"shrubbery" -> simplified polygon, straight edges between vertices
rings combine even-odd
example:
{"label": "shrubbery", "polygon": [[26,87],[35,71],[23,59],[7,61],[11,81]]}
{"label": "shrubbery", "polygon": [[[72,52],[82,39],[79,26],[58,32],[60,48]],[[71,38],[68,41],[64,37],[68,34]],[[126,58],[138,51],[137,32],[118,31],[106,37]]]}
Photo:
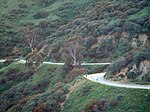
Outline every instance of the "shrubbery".
{"label": "shrubbery", "polygon": [[144,76],[145,78],[143,79],[149,82],[150,82],[150,72],[146,73]]}
{"label": "shrubbery", "polygon": [[43,6],[47,6],[55,2],[57,0],[38,0],[37,4],[38,2],[38,5]]}
{"label": "shrubbery", "polygon": [[66,81],[70,81],[74,79],[76,77],[83,74],[84,72],[85,74],[85,69],[79,68],[74,68],[73,70],[68,73],[70,74],[67,74],[66,79]]}
{"label": "shrubbery", "polygon": [[26,15],[27,15],[28,11],[27,9],[20,8],[18,9],[14,9],[9,12],[6,16],[7,18],[11,20],[18,19]]}
{"label": "shrubbery", "polygon": [[128,79],[135,79],[136,78],[136,74],[133,72],[128,72],[126,75]]}
{"label": "shrubbery", "polygon": [[33,15],[34,18],[36,19],[45,18],[49,15],[48,12],[44,11],[40,11],[42,12],[38,12]]}
{"label": "shrubbery", "polygon": [[27,4],[23,3],[21,3],[17,6],[19,6],[19,8],[23,8],[24,9],[28,8]]}
{"label": "shrubbery", "polygon": [[85,111],[88,112],[103,112],[110,108],[111,108],[117,105],[118,102],[117,99],[113,99],[112,101],[108,101],[105,99],[100,99],[95,101],[94,99],[91,103],[90,101],[90,104],[87,105]]}

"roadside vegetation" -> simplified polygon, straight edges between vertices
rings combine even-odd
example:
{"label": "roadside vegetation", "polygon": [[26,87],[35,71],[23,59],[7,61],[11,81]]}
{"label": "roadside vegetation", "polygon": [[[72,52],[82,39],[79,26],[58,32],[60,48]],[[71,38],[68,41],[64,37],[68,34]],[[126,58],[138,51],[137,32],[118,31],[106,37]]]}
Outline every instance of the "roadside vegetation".
{"label": "roadside vegetation", "polygon": [[[7,59],[5,63],[0,63],[0,111],[5,112],[88,112],[126,112],[127,110],[130,112],[148,112],[150,109],[150,93],[148,90],[119,88],[106,86],[89,81],[83,78],[82,75],[95,73],[106,72],[105,78],[117,81],[127,81],[139,84],[150,84],[150,4],[149,0],[0,0],[0,59]],[[91,66],[81,66],[81,63],[87,63],[85,62],[106,63],[112,63],[111,65]],[[43,61],[64,62],[65,66],[43,64]],[[16,59],[25,59],[27,63],[23,64],[13,60]]]}
{"label": "roadside vegetation", "polygon": [[[104,69],[104,66],[84,66],[72,74],[75,78],[68,78],[68,76],[64,74],[64,67],[59,65],[49,65],[45,64],[40,67],[38,71],[30,71],[24,64],[20,64],[16,62],[14,62],[0,69],[0,86],[1,84],[0,97],[1,101],[0,106],[2,111],[13,112],[19,111],[22,112],[27,112],[25,111],[33,112],[31,111],[37,112],[42,111],[40,112],[49,111],[54,112],[58,111],[67,112],[74,112],[78,111],[89,112],[98,110],[111,112],[120,111],[120,110],[124,112],[128,109],[134,112],[143,111],[148,112],[149,108],[150,100],[150,94],[149,90],[129,89],[112,87],[103,85],[89,81],[82,77],[82,74],[78,71],[84,68],[84,74],[89,73],[95,73],[96,70]],[[78,74],[77,76],[73,75],[74,73]],[[102,72],[101,70],[96,72]],[[75,88],[71,87],[75,85]],[[81,80],[83,82],[80,84]],[[68,93],[69,97],[67,98]],[[62,106],[63,103],[63,109]]]}

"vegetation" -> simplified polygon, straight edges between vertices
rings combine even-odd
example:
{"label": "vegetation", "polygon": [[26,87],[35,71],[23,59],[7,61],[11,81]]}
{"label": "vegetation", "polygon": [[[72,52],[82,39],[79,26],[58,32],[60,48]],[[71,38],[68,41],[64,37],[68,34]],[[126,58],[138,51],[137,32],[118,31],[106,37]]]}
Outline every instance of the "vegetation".
{"label": "vegetation", "polygon": [[[134,112],[138,112],[143,111],[148,112],[149,110],[149,102],[148,98],[150,93],[149,94],[149,90],[130,89],[122,88],[118,88],[114,87],[106,86],[83,79],[84,81],[84,83],[78,88],[73,92],[65,104],[63,109],[62,112],[74,112],[78,111],[89,112],[93,111],[96,112],[99,110],[109,112],[116,112],[120,111],[125,112],[128,110]],[[91,89],[86,89],[89,88]],[[134,98],[133,96],[134,94]]]}
{"label": "vegetation", "polygon": [[[101,111],[114,112],[126,112],[127,110],[130,112],[148,112],[150,109],[150,92],[147,90],[129,89],[106,86],[88,81],[83,78],[82,75],[103,72],[107,72],[105,78],[117,80],[128,80],[140,84],[149,84],[150,80],[150,9],[150,4],[149,0],[0,0],[0,59],[7,59],[5,63],[0,63],[0,111],[5,112],[88,112],[97,112]],[[100,66],[79,66],[85,62],[113,62],[110,66],[106,65]],[[42,64],[44,60],[48,61],[59,62],[65,62],[64,66]],[[26,59],[26,64],[21,64],[14,60],[15,58]]]}
{"label": "vegetation", "polygon": [[[109,61],[116,60],[126,53],[132,50],[131,38],[136,38],[139,44],[141,43],[138,37],[143,34],[149,36],[149,32],[148,29],[150,28],[149,23],[149,3],[147,0],[139,1],[141,0],[131,1],[113,1],[109,0],[105,1],[89,0],[84,1],[74,0],[69,1],[67,0],[62,1],[54,0],[45,0],[31,1],[33,0],[25,1],[19,1],[15,0],[11,2],[2,0],[1,3],[1,8],[2,12],[0,17],[1,21],[1,46],[0,48],[3,52],[0,54],[1,58],[5,57],[16,56],[14,57],[22,56],[26,56],[29,52],[29,46],[23,45],[26,43],[24,37],[28,35],[27,30],[24,36],[19,36],[23,33],[20,34],[19,30],[25,28],[31,30],[30,33],[37,29],[36,38],[36,43],[41,43],[47,46],[43,55],[44,59],[58,61],[63,59],[59,56],[59,52],[62,47],[63,43],[68,41],[73,35],[80,35],[83,39],[84,43],[80,46],[86,47],[83,51],[84,59],[93,62],[104,62]],[[14,49],[18,53],[14,53]]]}
{"label": "vegetation", "polygon": [[[64,78],[65,74],[63,74],[63,66],[51,65],[47,65],[45,64],[40,67],[38,71],[34,73],[29,70],[24,64],[20,64],[13,62],[7,66],[0,69],[0,73],[1,93],[0,98],[2,103],[0,103],[1,110],[10,112],[21,111],[21,112],[32,111],[38,112],[39,111],[43,112],[46,111],[71,112],[82,111],[84,112],[92,110],[97,109],[110,112],[115,112],[120,110],[125,111],[128,109],[134,112],[141,111],[148,111],[150,106],[149,105],[149,90],[128,89],[106,86],[89,81],[80,76],[80,75],[66,83]],[[60,106],[65,100],[68,93],[69,88],[73,85],[77,83],[82,80],[84,82],[76,88],[70,95],[64,104],[64,108],[61,110]],[[94,73],[96,69],[100,68],[104,66],[96,66],[92,67],[84,66],[85,73]],[[78,73],[81,74],[83,73]]]}
{"label": "vegetation", "polygon": [[[145,81],[149,79],[148,76],[149,78],[149,70],[148,66],[150,54],[149,47],[148,48],[144,48],[143,50],[143,47],[141,51],[141,49],[137,50],[134,52],[130,52],[126,54],[119,60],[118,60],[113,64],[108,67],[106,71],[108,72],[105,77],[108,78],[115,78],[118,74],[122,73],[123,69],[126,68],[127,68],[127,70],[124,75],[128,76],[127,77],[127,79],[131,79],[134,80],[135,78],[136,82],[138,80],[145,80]],[[145,60],[145,64],[143,66],[143,64]],[[148,81],[147,81],[148,83],[150,82]],[[124,78],[123,76],[122,78]]]}

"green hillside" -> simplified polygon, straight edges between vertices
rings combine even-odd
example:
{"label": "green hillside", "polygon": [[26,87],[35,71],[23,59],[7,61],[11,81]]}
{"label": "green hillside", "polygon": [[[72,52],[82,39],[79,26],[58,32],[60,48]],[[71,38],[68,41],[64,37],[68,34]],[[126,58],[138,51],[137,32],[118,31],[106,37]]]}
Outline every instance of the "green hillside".
{"label": "green hillside", "polygon": [[[150,98],[149,100],[150,95],[150,91],[148,90],[130,89],[107,86],[92,82],[84,78],[83,79],[81,75],[70,82],[66,83],[64,77],[66,76],[63,72],[63,66],[53,65],[42,65],[36,73],[30,71],[22,64],[16,63],[18,62],[13,62],[13,63],[0,69],[0,86],[1,84],[0,97],[1,102],[0,105],[0,110],[3,112],[41,112],[46,112],[44,111],[53,112],[77,112],[75,111],[91,112],[94,107],[94,103],[103,101],[106,103],[103,107],[99,107],[103,110],[107,112],[114,112],[119,111],[126,112],[126,110],[130,110],[127,112],[148,112],[150,108]],[[84,68],[88,68],[86,72],[89,73],[96,68],[101,66],[89,67],[91,68],[85,66]],[[65,101],[66,97],[69,93],[69,98]],[[63,109],[59,106],[64,103]]]}
{"label": "green hillside", "polygon": [[[49,48],[45,49],[46,54],[44,55],[45,59],[49,59],[58,60],[63,59],[59,56],[60,52],[59,51],[63,44],[67,39],[73,35],[79,35],[83,37],[84,41],[82,44],[86,48],[83,53],[85,58],[84,60],[93,61],[106,61],[115,60],[120,57],[125,53],[133,49],[131,42],[132,38],[136,38],[139,45],[141,45],[141,41],[139,40],[139,36],[145,34],[149,36],[149,28],[150,30],[149,21],[150,23],[149,16],[150,9],[149,6],[149,1],[147,0],[140,1],[136,0],[136,1],[129,0],[125,1],[117,0],[119,1],[111,0],[100,1],[92,0],[61,0],[63,1],[55,0],[30,0],[26,1],[22,0],[16,0],[11,1],[7,0],[1,0],[1,8],[0,6],[1,14],[0,18],[1,20],[0,24],[1,30],[0,32],[1,36],[1,46],[0,48],[2,52],[0,56],[2,57],[19,56],[25,56],[29,51],[28,46],[25,46],[22,35],[20,35],[20,29],[24,27],[30,27],[38,29],[37,35],[36,35],[38,43],[50,44],[52,51],[51,49],[50,55],[47,55],[48,49]],[[20,52],[14,53],[16,48]],[[149,37],[146,43],[149,43]]]}
{"label": "green hillside", "polygon": [[[119,81],[123,82],[150,85],[150,0],[0,0],[0,59],[6,59],[6,62],[0,62],[0,112],[149,112],[150,108],[150,91],[148,90],[123,88],[108,86],[93,82],[84,78],[83,75],[96,73],[107,72],[105,76],[107,80]],[[56,62],[60,63],[61,62],[66,63],[63,65],[41,64],[45,61]],[[109,65],[85,65],[85,63],[113,63]],[[20,63],[13,59],[26,59],[26,64]],[[84,66],[80,66],[83,62]]]}

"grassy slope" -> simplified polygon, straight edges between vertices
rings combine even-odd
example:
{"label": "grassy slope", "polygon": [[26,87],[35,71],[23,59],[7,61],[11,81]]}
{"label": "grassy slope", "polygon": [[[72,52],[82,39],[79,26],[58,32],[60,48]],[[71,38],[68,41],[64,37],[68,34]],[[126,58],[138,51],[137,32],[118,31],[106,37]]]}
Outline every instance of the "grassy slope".
{"label": "grassy slope", "polygon": [[[148,94],[150,94],[150,91],[148,90],[133,89],[119,88],[107,86],[95,83],[85,79],[81,76],[76,80],[81,79],[85,82],[77,88],[75,90],[70,96],[68,100],[66,102],[62,111],[63,112],[75,112],[83,110],[86,106],[88,104],[92,101],[94,100],[103,98],[109,101],[118,98],[116,97],[121,97],[121,100],[117,102],[117,105],[113,108],[108,109],[107,112],[126,112],[128,109],[129,111],[128,112],[148,112],[149,109],[150,111],[150,104],[147,97],[145,96]],[[36,84],[40,81],[45,78],[50,79],[50,83],[49,84],[44,90],[42,93],[43,94],[47,92],[52,89],[55,83],[63,80],[62,67],[63,66],[47,65],[43,65],[33,76],[32,81],[28,80],[23,81],[23,82],[16,83],[15,85],[12,85],[12,88],[18,88],[18,90],[24,86],[25,87]],[[26,69],[23,64],[13,63],[5,67],[1,68],[0,71],[2,73],[6,72],[11,68],[16,68],[22,71],[26,71],[23,69]],[[86,94],[82,95],[84,89],[86,89],[89,85],[91,88]],[[68,83],[63,86],[68,88],[70,84],[72,84],[76,81],[74,80],[70,83]],[[95,65],[93,68],[92,67],[88,67],[86,68],[90,69],[93,71],[92,69],[96,69]],[[1,73],[0,77],[2,78],[3,76]],[[31,95],[33,95],[32,92]]]}
{"label": "grassy slope", "polygon": [[[122,97],[122,99],[116,103],[118,104],[113,108],[108,109],[107,112],[144,112],[148,112],[150,109],[150,104],[148,100],[146,100],[146,95],[149,94],[150,94],[150,91],[148,90],[132,89],[120,88],[107,86],[92,82],[85,79],[83,79],[84,81],[84,83],[71,94],[69,98],[66,102],[64,106],[64,108],[62,112],[76,112],[83,111],[86,106],[90,102],[94,100],[102,99],[103,98],[107,100],[108,101],[110,101],[117,98],[118,97]],[[91,89],[83,96],[82,97],[82,92],[87,86],[91,86]]]}
{"label": "grassy slope", "polygon": [[[62,66],[52,65],[48,65],[44,64],[46,65],[42,65],[39,69],[32,77],[32,81],[26,80],[23,82],[18,83],[14,86],[20,85],[20,83],[27,83],[25,82],[29,83],[25,86],[31,85],[29,84],[33,85],[39,83],[37,82],[45,78],[50,79],[51,81],[49,85],[49,87],[52,87],[55,83],[60,81],[63,80],[63,76],[59,73],[62,73]],[[26,68],[24,64],[20,64],[20,63],[15,62],[13,63],[12,63],[9,65],[0,69],[0,78],[1,78],[5,75],[2,75],[8,73],[10,69],[14,69],[12,70],[16,69],[16,70],[25,72],[29,70],[28,69],[27,66]]]}
{"label": "grassy slope", "polygon": [[[11,21],[11,20],[4,18],[6,19],[2,21],[4,21],[11,26],[13,26],[13,29],[18,29],[22,23],[31,22],[35,24],[37,24],[41,21],[45,20],[49,21],[53,21],[55,20],[60,19],[56,14],[51,11],[53,11],[59,8],[60,7],[65,3],[70,3],[72,2],[80,6],[81,4],[81,6],[86,3],[90,1],[91,0],[85,0],[87,1],[81,0],[66,0],[62,1],[56,0],[57,1],[45,7],[41,6],[38,6],[35,1],[29,0],[28,1],[24,1],[24,2],[28,7],[28,12],[29,10],[28,14],[18,19],[14,20]],[[18,9],[19,8],[18,5],[23,2],[18,0],[14,0],[8,1],[10,0],[1,0],[0,3],[0,9],[1,11],[0,16],[4,15],[2,14],[7,15],[11,10],[15,9]],[[40,12],[38,11],[48,11],[49,15],[48,17],[39,19],[34,19],[33,16],[36,12]],[[70,18],[70,19],[74,17],[73,12],[72,14],[72,10],[70,10],[70,14],[71,14],[69,18]],[[3,18],[2,16],[1,19]]]}
{"label": "grassy slope", "polygon": [[[99,84],[98,84],[82,79],[86,82],[78,88],[76,90],[67,101],[65,104],[65,108],[64,108],[63,112],[76,112],[86,107],[84,106],[94,99],[104,98],[110,100],[118,96],[123,96],[123,98],[115,108],[109,110],[107,111],[114,112],[126,112],[127,110],[130,112],[148,112],[149,109],[150,111],[150,104],[147,100],[146,102],[146,94],[150,93],[149,91],[145,90],[118,88],[106,86]],[[51,11],[58,9],[63,3],[68,2],[73,2],[81,6],[86,3],[92,1],[90,0],[63,0],[65,1],[61,2],[58,0],[52,4],[46,7],[41,7],[33,4],[31,3],[35,3],[31,0],[27,0],[24,2],[28,5],[29,11],[27,15],[16,20],[11,21],[7,19],[3,20],[5,22],[11,26],[14,31],[18,30],[22,23],[31,22],[37,24],[41,21],[44,20],[51,21],[59,19],[61,19]],[[20,87],[33,85],[38,83],[40,81],[45,78],[50,79],[50,83],[43,93],[51,89],[56,82],[63,80],[62,67],[47,65],[43,65],[33,76],[33,80],[31,81],[27,80],[22,82],[14,83],[10,87],[15,87],[19,89]],[[1,0],[0,3],[0,8],[1,12],[0,14],[5,14],[9,13],[12,9],[17,9],[19,3],[23,0]],[[1,74],[0,77],[3,77],[3,74],[7,72],[9,68],[16,68],[20,70],[20,71],[24,71],[28,70],[23,66],[25,65],[21,64],[12,63],[11,65],[4,67],[0,69]],[[127,18],[127,21],[134,20],[145,14],[147,14],[149,8],[145,8],[139,12],[132,15]],[[50,15],[46,18],[42,19],[34,19],[33,16],[37,11],[48,11]],[[83,90],[87,85],[91,85],[92,89],[84,96],[82,96],[82,92]],[[113,20],[109,21],[109,25],[116,23],[119,19],[111,19]],[[72,18],[76,15],[72,15],[72,11],[68,12],[70,19]],[[59,37],[56,41],[59,43],[60,40]],[[65,37],[60,39],[63,39],[61,40],[63,41]],[[120,53],[116,53],[117,55]],[[89,68],[87,69],[91,69],[93,68]]]}

